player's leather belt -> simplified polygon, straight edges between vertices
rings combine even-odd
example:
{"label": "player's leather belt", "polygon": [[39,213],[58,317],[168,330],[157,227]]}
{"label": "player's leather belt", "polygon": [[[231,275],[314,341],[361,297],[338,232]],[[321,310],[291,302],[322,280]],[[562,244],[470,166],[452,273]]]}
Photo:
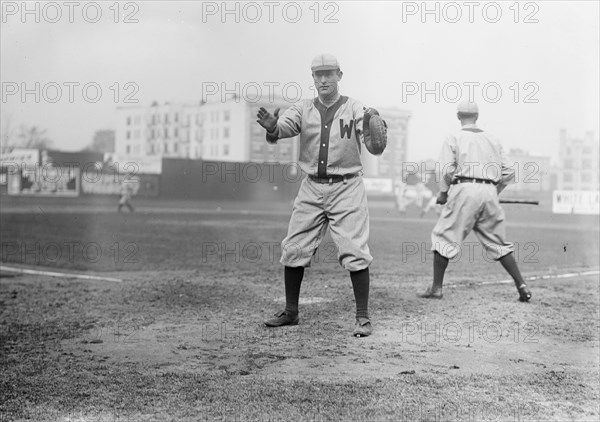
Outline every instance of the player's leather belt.
{"label": "player's leather belt", "polygon": [[326,184],[338,183],[355,177],[359,175],[357,174],[349,174],[345,175],[333,175],[325,177],[321,177],[310,175],[307,176],[313,181],[317,183]]}
{"label": "player's leather belt", "polygon": [[476,178],[458,178],[452,183],[454,184],[467,183],[472,183],[489,184],[496,185],[496,182],[492,181],[492,180]]}

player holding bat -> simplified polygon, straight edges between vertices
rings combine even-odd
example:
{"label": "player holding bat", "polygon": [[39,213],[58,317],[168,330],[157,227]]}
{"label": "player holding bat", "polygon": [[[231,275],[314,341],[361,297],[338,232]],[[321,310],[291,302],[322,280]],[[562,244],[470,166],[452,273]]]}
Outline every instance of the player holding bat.
{"label": "player holding bat", "polygon": [[529,302],[532,296],[522,277],[513,254],[514,245],[505,240],[505,215],[499,201],[498,195],[514,178],[514,170],[509,167],[499,141],[492,135],[477,127],[476,122],[479,115],[477,103],[465,101],[458,105],[457,116],[462,126],[460,131],[447,137],[444,141],[440,157],[441,177],[437,202],[444,205],[439,219],[431,234],[434,259],[433,267],[433,285],[418,297],[430,299],[441,299],[444,274],[449,261],[458,254],[461,243],[470,232],[474,231],[489,256],[500,262],[515,282],[521,302]]}

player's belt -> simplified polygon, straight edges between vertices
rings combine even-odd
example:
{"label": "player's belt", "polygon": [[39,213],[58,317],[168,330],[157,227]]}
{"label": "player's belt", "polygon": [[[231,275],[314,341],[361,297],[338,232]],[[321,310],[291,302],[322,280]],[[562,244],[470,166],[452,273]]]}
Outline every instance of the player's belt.
{"label": "player's belt", "polygon": [[325,177],[321,177],[310,175],[307,176],[313,181],[317,183],[326,184],[338,183],[355,177],[359,175],[357,174],[349,174],[345,175],[333,175]]}
{"label": "player's belt", "polygon": [[492,180],[476,178],[458,178],[452,183],[454,184],[467,183],[472,183],[489,184],[496,185],[496,182],[492,181]]}

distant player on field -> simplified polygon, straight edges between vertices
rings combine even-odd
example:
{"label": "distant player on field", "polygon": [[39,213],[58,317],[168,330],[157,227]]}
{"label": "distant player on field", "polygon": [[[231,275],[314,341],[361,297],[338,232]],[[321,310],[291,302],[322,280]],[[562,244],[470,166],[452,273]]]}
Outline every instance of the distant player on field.
{"label": "distant player on field", "polygon": [[425,201],[421,211],[420,217],[423,218],[433,207],[438,215],[439,215],[441,211],[441,206],[437,202],[437,194],[439,190],[438,182],[436,181],[435,174],[430,173],[426,174],[427,178],[427,183],[426,181],[425,186],[431,193],[431,197]]}
{"label": "distant player on field", "polygon": [[366,110],[359,101],[340,95],[338,86],[343,74],[336,58],[329,54],[321,54],[314,59],[311,66],[312,76],[319,97],[296,103],[279,116],[279,109],[275,110],[273,115],[263,108],[259,109],[257,122],[267,130],[267,141],[274,144],[279,139],[300,135],[299,166],[308,176],[303,180],[294,204],[287,235],[283,241],[281,263],[285,266],[284,275],[286,298],[286,308],[264,323],[269,327],[299,324],[298,307],[300,289],[305,267],[309,267],[312,258],[324,236],[328,226],[338,249],[338,261],[350,274],[356,302],[356,320],[354,335],[362,337],[373,333],[368,311],[369,285],[369,266],[372,261],[368,245],[369,233],[369,216],[365,189],[361,175],[361,147],[368,137],[363,135],[363,119],[365,113],[377,112],[372,109]]}
{"label": "distant player on field", "polygon": [[120,213],[123,206],[126,206],[130,212],[134,212],[134,209],[131,203],[131,199],[133,194],[133,184],[125,178],[121,183],[120,192],[120,197],[118,207],[118,212]]}
{"label": "distant player on field", "polygon": [[457,115],[462,127],[460,131],[447,137],[444,141],[440,157],[440,165],[442,172],[439,184],[440,188],[437,198],[438,204],[445,204],[438,221],[432,232],[431,238],[434,257],[433,270],[433,285],[418,297],[430,299],[441,299],[444,274],[449,261],[459,253],[460,246],[465,237],[473,230],[481,243],[487,255],[500,262],[513,279],[518,291],[520,301],[529,302],[532,296],[523,279],[513,255],[514,245],[505,240],[505,214],[499,203],[498,195],[514,177],[514,170],[509,167],[500,143],[494,136],[478,128],[476,124],[479,114],[478,105],[473,102],[460,102]]}

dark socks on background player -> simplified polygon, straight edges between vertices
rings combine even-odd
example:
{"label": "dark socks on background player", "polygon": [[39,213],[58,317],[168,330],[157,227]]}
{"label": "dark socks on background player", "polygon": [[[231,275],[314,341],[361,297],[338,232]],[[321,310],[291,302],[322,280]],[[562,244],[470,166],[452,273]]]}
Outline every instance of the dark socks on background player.
{"label": "dark socks on background player", "polygon": [[[442,293],[443,281],[446,269],[448,265],[449,259],[441,255],[436,251],[434,251],[434,278],[432,286],[427,289],[425,293],[417,295],[422,298],[433,299],[442,299]],[[519,301],[524,302],[530,301],[532,296],[531,292],[529,291],[521,274],[513,254],[512,252],[499,259],[500,262],[503,267],[513,279],[519,294]]]}
{"label": "dark socks on background player", "polygon": [[527,302],[531,300],[532,294],[528,289],[522,276],[517,265],[516,261],[512,252],[502,257],[499,261],[501,264],[508,273],[513,279],[516,287],[519,293],[519,300],[522,302]]}

